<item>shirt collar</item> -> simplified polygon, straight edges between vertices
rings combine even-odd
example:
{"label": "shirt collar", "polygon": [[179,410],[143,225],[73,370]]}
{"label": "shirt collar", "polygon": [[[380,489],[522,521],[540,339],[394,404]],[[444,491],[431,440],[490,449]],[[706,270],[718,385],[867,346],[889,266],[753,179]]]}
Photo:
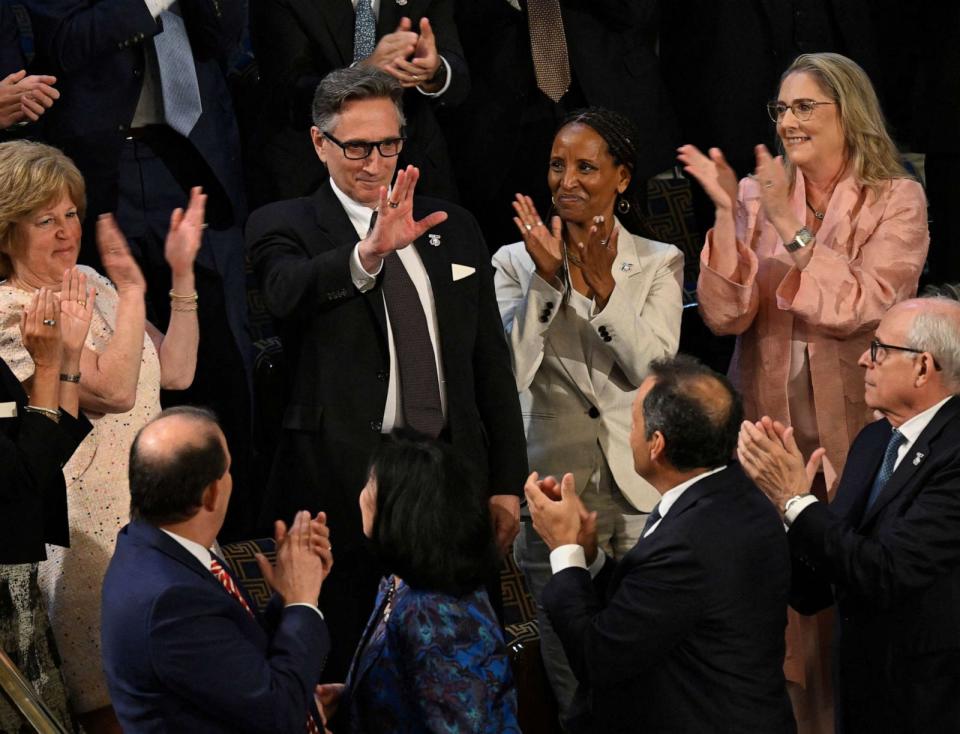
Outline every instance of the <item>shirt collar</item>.
{"label": "shirt collar", "polygon": [[726,465],[724,465],[702,473],[689,479],[665,492],[662,497],[659,504],[659,513],[661,518],[665,517],[669,510],[686,490],[699,481],[726,468]]}
{"label": "shirt collar", "polygon": [[163,528],[158,528],[179,544],[201,563],[205,569],[210,570],[212,557],[210,550],[196,542],[178,535]]}
{"label": "shirt collar", "polygon": [[370,226],[370,222],[372,214],[375,210],[354,200],[344,193],[336,184],[331,176],[330,183],[333,191],[335,195],[340,202],[348,216],[359,238],[362,239],[366,236]]}
{"label": "shirt collar", "polygon": [[954,396],[949,395],[938,403],[912,417],[899,426],[898,430],[906,438],[906,445],[912,445],[927,426],[942,406]]}

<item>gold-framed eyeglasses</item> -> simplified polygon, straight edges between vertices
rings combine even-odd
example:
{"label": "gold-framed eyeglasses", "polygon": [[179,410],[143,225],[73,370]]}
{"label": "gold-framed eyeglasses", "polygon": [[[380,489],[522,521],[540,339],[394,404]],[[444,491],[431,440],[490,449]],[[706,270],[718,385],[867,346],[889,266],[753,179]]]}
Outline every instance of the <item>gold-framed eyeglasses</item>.
{"label": "gold-framed eyeglasses", "polygon": [[375,147],[382,157],[395,157],[400,153],[405,139],[403,136],[376,141],[369,141],[355,140],[341,141],[327,132],[322,132],[323,136],[339,147],[340,147],[345,157],[350,160],[360,160],[369,157]]}
{"label": "gold-framed eyeglasses", "polygon": [[[881,350],[894,350],[907,352],[917,354],[924,354],[925,350],[908,347],[893,345],[880,342],[878,339],[874,338],[870,343],[869,348],[871,363],[878,364],[878,357],[884,358]],[[931,355],[935,369],[940,372],[941,368],[935,357]]]}
{"label": "gold-framed eyeglasses", "polygon": [[818,106],[825,105],[834,105],[834,102],[822,101],[817,101],[810,99],[798,99],[789,104],[778,101],[771,101],[767,103],[766,107],[771,120],[775,122],[781,121],[788,108],[798,120],[803,121],[809,120]]}

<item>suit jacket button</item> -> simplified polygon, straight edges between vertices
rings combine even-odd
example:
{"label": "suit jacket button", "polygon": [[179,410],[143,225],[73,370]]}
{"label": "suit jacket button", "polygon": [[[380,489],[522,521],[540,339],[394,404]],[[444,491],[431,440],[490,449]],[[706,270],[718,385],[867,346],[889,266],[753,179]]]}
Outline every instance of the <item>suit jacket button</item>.
{"label": "suit jacket button", "polygon": [[612,337],[608,336],[610,335],[606,335],[602,338],[604,342],[608,342],[612,341]]}
{"label": "suit jacket button", "polygon": [[605,326],[600,326],[598,330],[598,333],[602,336],[606,336],[608,332]]}
{"label": "suit jacket button", "polygon": [[551,301],[547,301],[546,304],[545,303],[547,309],[551,309],[554,307],[554,303]]}
{"label": "suit jacket button", "polygon": [[596,406],[591,406],[587,412],[590,418],[595,419],[599,417],[600,413]]}
{"label": "suit jacket button", "polygon": [[385,371],[381,370],[376,373],[377,380],[382,381],[386,381],[387,379],[388,373]]}
{"label": "suit jacket button", "polygon": [[539,321],[542,323],[547,323],[549,320],[547,316],[543,315],[542,314],[539,318]]}
{"label": "suit jacket button", "polygon": [[382,426],[382,422],[378,421],[371,421],[370,426],[371,430],[375,432],[381,432]]}

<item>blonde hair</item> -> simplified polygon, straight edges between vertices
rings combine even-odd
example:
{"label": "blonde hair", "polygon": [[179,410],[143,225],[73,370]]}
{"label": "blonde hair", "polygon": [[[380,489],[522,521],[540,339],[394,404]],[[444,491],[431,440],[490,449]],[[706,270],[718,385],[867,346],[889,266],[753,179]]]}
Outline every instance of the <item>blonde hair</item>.
{"label": "blonde hair", "polygon": [[44,144],[28,141],[12,141],[0,144],[0,278],[9,277],[13,271],[12,255],[15,247],[19,242],[19,225],[21,221],[35,211],[56,201],[66,192],[77,208],[81,220],[84,215],[86,200],[84,179],[73,161],[58,149]]}
{"label": "blonde hair", "polygon": [[[851,165],[858,181],[879,196],[882,185],[894,179],[911,177],[900,162],[900,157],[888,131],[883,113],[871,81],[862,68],[849,58],[835,53],[812,53],[798,56],[781,77],[780,84],[793,73],[805,73],[811,76],[826,94],[836,105],[845,142],[845,156]],[[796,170],[783,147],[782,141],[777,142],[785,161],[789,180],[793,186]]]}

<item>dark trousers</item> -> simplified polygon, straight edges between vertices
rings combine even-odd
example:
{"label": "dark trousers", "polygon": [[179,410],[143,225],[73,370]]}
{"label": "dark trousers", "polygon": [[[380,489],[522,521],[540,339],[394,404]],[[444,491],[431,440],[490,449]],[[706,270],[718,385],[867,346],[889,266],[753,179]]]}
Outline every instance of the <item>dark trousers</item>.
{"label": "dark trousers", "polygon": [[164,406],[192,404],[210,407],[217,415],[226,437],[232,458],[233,494],[220,540],[248,538],[260,500],[251,496],[252,488],[248,480],[251,451],[251,407],[250,382],[252,351],[248,331],[244,260],[244,244],[241,223],[233,221],[230,204],[211,171],[186,139],[163,126],[151,127],[140,138],[127,140],[120,161],[117,219],[144,274],[147,284],[147,317],[163,332],[169,323],[171,273],[164,257],[164,245],[172,211],[187,204],[191,187],[201,185],[208,194],[206,218],[208,224],[195,266],[200,334],[196,372],[192,387],[182,391],[164,391],[160,397]]}

